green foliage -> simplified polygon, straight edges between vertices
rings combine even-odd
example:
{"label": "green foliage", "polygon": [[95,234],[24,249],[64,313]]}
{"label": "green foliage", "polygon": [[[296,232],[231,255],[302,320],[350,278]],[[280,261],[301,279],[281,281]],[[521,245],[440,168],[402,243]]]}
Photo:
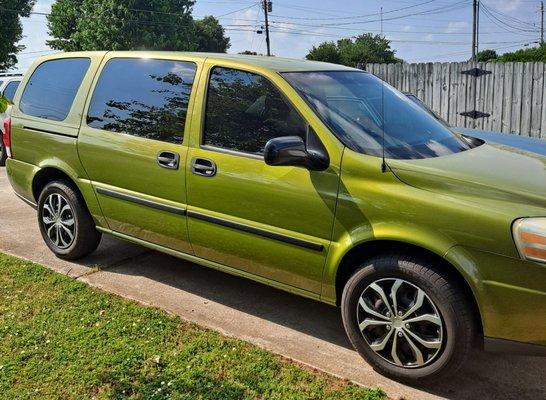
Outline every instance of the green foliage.
{"label": "green foliage", "polygon": [[498,57],[498,55],[495,50],[486,49],[481,51],[476,54],[476,60],[479,62],[486,62],[495,61]]}
{"label": "green foliage", "polygon": [[300,366],[243,341],[225,337],[218,333],[201,328],[155,309],[145,307],[89,287],[81,282],[49,271],[38,265],[0,254],[0,398],[13,400],[24,399],[122,399],[266,399],[321,399],[380,400],[386,398],[381,391],[359,387],[342,380]]}
{"label": "green foliage", "polygon": [[0,70],[7,70],[14,66],[17,62],[16,54],[25,48],[24,46],[16,44],[22,39],[22,26],[20,21],[20,17],[28,17],[36,0],[2,0],[0,6],[2,9],[0,13]]}
{"label": "green foliage", "polygon": [[237,53],[239,54],[244,55],[258,55],[258,53],[253,51],[246,50],[242,52]]}
{"label": "green foliage", "polygon": [[230,39],[225,37],[225,33],[224,29],[220,24],[218,20],[212,16],[207,16],[202,19],[194,22],[196,27],[198,51],[204,51],[225,53],[230,46]]}
{"label": "green foliage", "polygon": [[306,57],[309,60],[322,61],[341,64],[353,67],[363,64],[370,63],[398,63],[403,61],[395,56],[395,51],[390,48],[390,41],[382,36],[369,33],[365,33],[353,39],[348,38],[339,40],[336,42],[323,42],[317,47],[314,46]]}
{"label": "green foliage", "polygon": [[[7,110],[8,106],[12,104],[9,99],[8,99],[2,95],[0,95],[0,113],[4,113]],[[0,122],[1,123],[2,123],[1,119]]]}
{"label": "green foliage", "polygon": [[546,44],[540,44],[538,47],[522,49],[513,52],[505,53],[498,57],[496,61],[503,62],[546,62]]}
{"label": "green foliage", "polygon": [[332,41],[328,42],[324,42],[316,47],[314,46],[306,57],[309,60],[320,61],[332,63],[341,64],[341,56],[340,52],[336,43]]}
{"label": "green foliage", "polygon": [[152,2],[141,0],[58,0],[53,4],[51,13],[48,17],[48,24],[50,35],[55,38],[46,42],[52,48],[66,51],[113,50],[156,50],[225,52],[229,46],[229,38],[224,37],[224,30],[216,19],[210,16],[195,22],[191,14],[194,0],[156,0]]}

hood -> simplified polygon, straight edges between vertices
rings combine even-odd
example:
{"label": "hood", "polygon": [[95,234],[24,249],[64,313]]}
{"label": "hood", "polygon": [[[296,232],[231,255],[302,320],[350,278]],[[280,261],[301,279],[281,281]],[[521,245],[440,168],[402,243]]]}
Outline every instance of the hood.
{"label": "hood", "polygon": [[514,134],[487,131],[465,128],[451,128],[454,130],[462,134],[481,139],[489,143],[493,143],[500,144],[538,154],[546,157],[546,140],[529,137],[525,137]]}
{"label": "hood", "polygon": [[470,150],[446,156],[416,160],[388,160],[389,166],[399,179],[409,185],[434,192],[450,193],[480,198],[528,204],[546,209],[546,156],[499,144],[484,144]]}

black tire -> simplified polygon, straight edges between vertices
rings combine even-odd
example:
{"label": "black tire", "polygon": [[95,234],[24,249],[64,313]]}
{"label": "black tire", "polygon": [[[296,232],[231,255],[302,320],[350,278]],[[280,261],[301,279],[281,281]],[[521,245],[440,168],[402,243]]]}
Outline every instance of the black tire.
{"label": "black tire", "polygon": [[[452,374],[458,370],[467,358],[472,349],[476,334],[476,321],[471,306],[458,286],[431,260],[417,258],[401,254],[395,254],[384,256],[378,256],[364,263],[349,279],[343,291],[341,306],[344,327],[351,342],[357,351],[376,371],[393,379],[414,384],[425,385]],[[403,281],[402,286],[408,292],[422,290],[426,296],[424,307],[428,307],[428,315],[439,315],[442,324],[433,325],[433,330],[439,337],[432,340],[442,343],[433,351],[413,339],[406,342],[406,338],[411,339],[409,330],[424,329],[419,324],[429,324],[425,328],[431,331],[429,321],[405,324],[401,315],[396,322],[390,322],[383,336],[380,325],[369,326],[360,331],[358,319],[375,319],[358,303],[362,295],[368,303],[370,295],[375,296],[378,292],[368,286],[378,282],[391,301],[394,283],[389,287],[389,283]],[[410,341],[426,353],[428,361],[420,366],[417,361],[404,363],[400,359],[410,354],[417,355],[415,351],[410,352]],[[391,346],[377,352],[370,347],[370,332],[380,337],[378,341],[371,339],[371,344],[375,345],[383,340],[392,329],[392,335],[389,341]],[[373,303],[373,311],[386,308],[380,301]],[[408,300],[408,306],[401,313],[408,311],[416,300]],[[396,339],[396,351],[392,351],[393,340]],[[415,319],[415,314],[411,314],[405,319]],[[404,308],[403,304],[398,304],[398,311]],[[396,309],[392,302],[389,309]],[[433,356],[425,352],[436,352]],[[397,356],[396,362],[393,353]],[[431,308],[429,300],[433,303]]]}
{"label": "black tire", "polygon": [[7,158],[7,153],[4,146],[3,141],[2,133],[0,131],[0,167],[3,166],[5,166]]}
{"label": "black tire", "polygon": [[[64,259],[73,260],[81,258],[91,253],[98,247],[102,234],[96,230],[95,224],[82,198],[69,181],[58,180],[51,182],[44,187],[39,197],[38,206],[38,222],[42,236],[46,244],[57,257]],[[52,218],[48,210],[57,208],[57,204],[68,205],[69,208],[63,207],[64,211],[58,213],[60,218]],[[62,218],[66,224],[64,228],[59,225]],[[56,204],[54,200],[59,198],[65,199]],[[58,221],[46,224],[45,219]],[[53,208],[49,202],[53,200]],[[71,237],[69,230],[73,230]],[[72,224],[68,225],[71,220]]]}

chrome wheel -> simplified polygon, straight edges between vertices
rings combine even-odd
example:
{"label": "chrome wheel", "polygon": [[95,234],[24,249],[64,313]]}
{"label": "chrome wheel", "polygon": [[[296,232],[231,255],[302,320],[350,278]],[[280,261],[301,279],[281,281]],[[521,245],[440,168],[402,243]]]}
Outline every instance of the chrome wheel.
{"label": "chrome wheel", "polygon": [[423,290],[403,279],[388,278],[378,280],[367,286],[359,298],[356,313],[359,328],[369,347],[382,358],[392,364],[408,368],[414,368],[423,366],[431,362],[441,352],[443,341],[443,327],[442,318],[435,304]]}
{"label": "chrome wheel", "polygon": [[45,233],[51,242],[60,249],[67,249],[74,242],[76,228],[74,214],[69,203],[65,197],[58,193],[51,193],[46,199],[43,205],[41,218]]}

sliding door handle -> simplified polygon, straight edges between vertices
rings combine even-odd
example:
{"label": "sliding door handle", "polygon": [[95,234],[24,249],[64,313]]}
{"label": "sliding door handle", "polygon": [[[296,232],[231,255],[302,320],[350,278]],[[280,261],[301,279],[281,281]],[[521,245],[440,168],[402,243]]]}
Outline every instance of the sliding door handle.
{"label": "sliding door handle", "polygon": [[177,153],[168,151],[160,151],[157,156],[157,162],[159,166],[168,169],[174,169],[174,170],[178,169],[180,156]]}
{"label": "sliding door handle", "polygon": [[216,165],[212,160],[201,158],[193,158],[191,162],[191,170],[194,174],[202,176],[211,177],[215,175],[217,170]]}

